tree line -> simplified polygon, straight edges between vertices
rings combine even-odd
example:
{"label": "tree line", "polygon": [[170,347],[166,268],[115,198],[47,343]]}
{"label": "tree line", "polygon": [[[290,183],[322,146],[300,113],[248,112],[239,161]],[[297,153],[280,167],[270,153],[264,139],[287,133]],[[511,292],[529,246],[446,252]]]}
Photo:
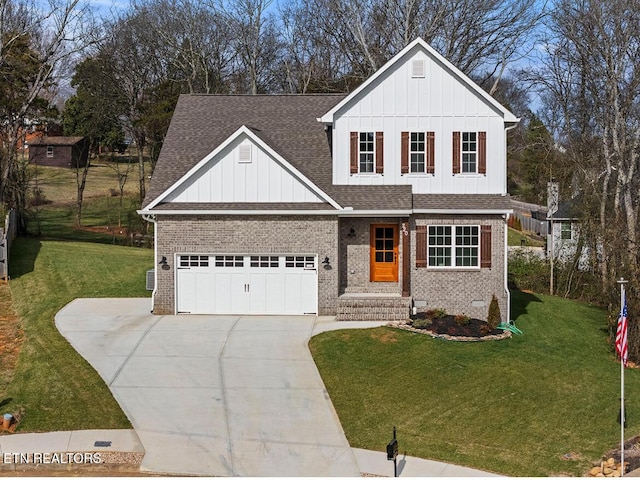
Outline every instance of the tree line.
{"label": "tree line", "polygon": [[[132,0],[127,8],[102,16],[80,0],[0,0],[0,203],[18,209],[25,229],[29,171],[17,152],[23,127],[35,118],[61,121],[66,133],[87,136],[93,148],[118,145],[125,137],[133,140],[140,170],[139,199],[145,198],[146,157],[154,166],[179,93],[244,94],[350,92],[418,35],[524,120],[509,136],[509,192],[527,200],[545,204],[546,184],[552,177],[560,182],[564,199],[572,198],[581,227],[579,247],[589,254],[590,265],[603,294],[601,303],[615,305],[617,277],[628,277],[630,311],[637,311],[640,275],[638,212],[640,113],[640,0],[485,0],[300,0],[276,3],[272,0]],[[637,340],[630,353],[640,360],[640,327],[631,321]],[[85,172],[79,172],[79,210]],[[73,94],[63,94],[70,85]]]}

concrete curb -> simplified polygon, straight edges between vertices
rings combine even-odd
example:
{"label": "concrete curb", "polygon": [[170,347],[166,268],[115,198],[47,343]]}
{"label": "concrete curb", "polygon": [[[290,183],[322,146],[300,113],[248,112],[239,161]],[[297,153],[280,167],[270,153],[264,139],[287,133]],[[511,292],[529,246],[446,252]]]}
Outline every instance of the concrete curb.
{"label": "concrete curb", "polygon": [[40,470],[89,471],[137,471],[145,453],[143,446],[134,430],[80,430],[39,433],[29,433],[5,435],[0,436],[0,472]]}

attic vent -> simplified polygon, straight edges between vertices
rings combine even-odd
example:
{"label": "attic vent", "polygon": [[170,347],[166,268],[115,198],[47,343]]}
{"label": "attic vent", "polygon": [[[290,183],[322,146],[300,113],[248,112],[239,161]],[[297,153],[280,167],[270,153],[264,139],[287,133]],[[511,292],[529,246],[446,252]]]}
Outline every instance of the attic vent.
{"label": "attic vent", "polygon": [[412,63],[412,78],[424,78],[425,76],[425,61],[423,60],[413,60]]}
{"label": "attic vent", "polygon": [[155,290],[154,289],[155,277],[155,271],[156,270],[152,269],[151,270],[147,270],[146,275],[146,290],[151,291]]}
{"label": "attic vent", "polygon": [[252,160],[251,155],[251,145],[240,145],[239,148],[239,160],[238,158],[239,163],[251,163]]}

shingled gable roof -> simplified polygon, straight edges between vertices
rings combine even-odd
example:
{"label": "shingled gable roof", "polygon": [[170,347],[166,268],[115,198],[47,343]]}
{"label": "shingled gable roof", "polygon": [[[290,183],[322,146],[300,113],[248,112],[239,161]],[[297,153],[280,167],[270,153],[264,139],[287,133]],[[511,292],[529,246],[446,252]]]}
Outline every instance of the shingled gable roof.
{"label": "shingled gable roof", "polygon": [[397,63],[404,61],[404,57],[410,52],[416,49],[421,48],[432,58],[455,77],[463,84],[473,91],[489,105],[502,115],[505,123],[518,123],[520,120],[473,81],[454,65],[441,55],[426,42],[421,38],[417,38],[385,64],[348,96],[317,119],[326,124],[330,124],[334,122],[334,115],[347,105],[353,99],[358,97],[360,93],[366,90]]}
{"label": "shingled gable roof", "polygon": [[250,128],[253,132],[301,173],[330,195],[332,164],[330,147],[324,126],[315,120],[342,99],[344,95],[323,94],[319,95],[181,95],[175,110],[143,206],[145,208],[179,180],[191,169],[243,126]]}

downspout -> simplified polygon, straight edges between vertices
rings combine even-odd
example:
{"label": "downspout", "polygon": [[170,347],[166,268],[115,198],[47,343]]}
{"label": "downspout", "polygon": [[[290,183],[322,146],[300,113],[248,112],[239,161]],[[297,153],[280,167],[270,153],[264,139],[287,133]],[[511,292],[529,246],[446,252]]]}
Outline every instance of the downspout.
{"label": "downspout", "polygon": [[142,218],[146,221],[154,224],[154,286],[151,298],[151,313],[153,313],[155,302],[155,296],[157,292],[157,283],[158,285],[157,276],[157,264],[158,266],[157,257],[157,244],[158,246],[157,237],[157,227],[156,216],[152,214],[142,214]]}
{"label": "downspout", "polygon": [[[511,317],[510,292],[508,286],[508,222],[510,214],[503,215],[504,221],[504,287],[507,299],[507,310],[505,319],[507,323],[510,323]],[[507,169],[507,132],[516,127],[519,123],[520,119],[517,120],[519,121],[510,126],[505,127],[505,142],[504,149],[505,167],[504,190],[505,194],[508,194],[507,189],[507,177],[506,173]]]}

